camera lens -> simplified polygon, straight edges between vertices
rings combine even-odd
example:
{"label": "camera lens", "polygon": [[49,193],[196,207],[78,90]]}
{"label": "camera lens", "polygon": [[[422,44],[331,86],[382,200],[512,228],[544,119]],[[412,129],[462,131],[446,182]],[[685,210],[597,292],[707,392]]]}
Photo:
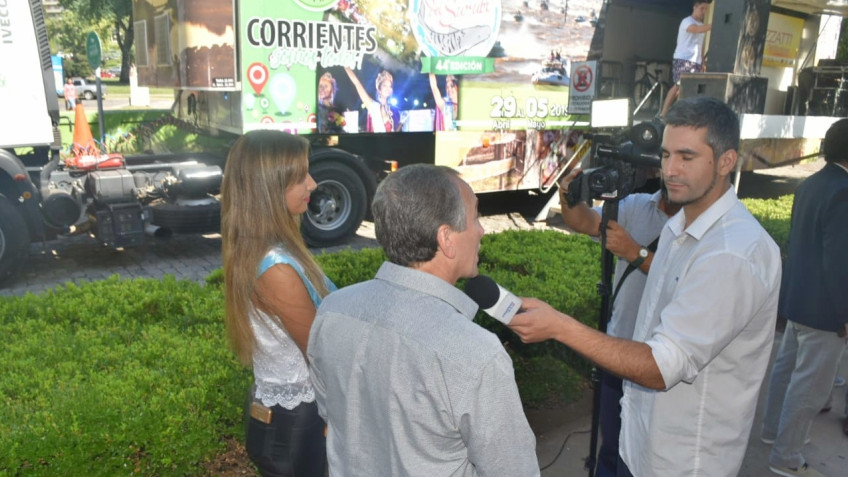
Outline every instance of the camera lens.
{"label": "camera lens", "polygon": [[618,182],[618,172],[614,169],[605,167],[596,171],[589,176],[588,181],[589,189],[596,193],[605,193],[614,191]]}

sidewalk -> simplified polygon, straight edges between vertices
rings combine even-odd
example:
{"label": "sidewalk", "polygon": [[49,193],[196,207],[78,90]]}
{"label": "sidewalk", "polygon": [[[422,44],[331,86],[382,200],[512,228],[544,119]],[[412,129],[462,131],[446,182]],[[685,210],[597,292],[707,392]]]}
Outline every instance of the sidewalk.
{"label": "sidewalk", "polygon": [[[581,401],[564,409],[553,411],[527,411],[528,419],[537,437],[537,455],[541,466],[546,466],[554,460],[566,437],[570,435],[562,453],[550,467],[542,471],[542,477],[589,475],[583,464],[589,453],[591,418],[592,411],[591,392],[587,392]],[[842,433],[843,411],[845,407],[846,387],[834,388],[834,401],[832,411],[815,417],[810,433],[811,443],[805,446],[803,453],[809,465],[829,477],[842,477],[848,474],[848,437]],[[774,475],[768,468],[768,456],[771,448],[759,440],[768,375],[760,393],[757,412],[739,477],[762,477]],[[848,353],[845,353],[841,362],[839,376],[848,377]],[[777,333],[771,355],[773,360],[783,335]]]}

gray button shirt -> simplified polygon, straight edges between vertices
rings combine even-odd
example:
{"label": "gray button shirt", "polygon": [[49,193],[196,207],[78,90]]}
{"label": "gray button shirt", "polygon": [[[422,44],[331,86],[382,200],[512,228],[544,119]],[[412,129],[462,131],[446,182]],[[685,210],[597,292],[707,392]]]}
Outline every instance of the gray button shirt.
{"label": "gray button shirt", "polygon": [[496,336],[471,321],[478,306],[456,287],[430,274],[386,262],[382,265],[375,279],[341,289],[324,298],[311,329],[308,353],[319,411],[328,422],[327,451],[331,476],[539,476],[539,469],[535,451],[535,439],[523,411],[514,379],[513,363]]}

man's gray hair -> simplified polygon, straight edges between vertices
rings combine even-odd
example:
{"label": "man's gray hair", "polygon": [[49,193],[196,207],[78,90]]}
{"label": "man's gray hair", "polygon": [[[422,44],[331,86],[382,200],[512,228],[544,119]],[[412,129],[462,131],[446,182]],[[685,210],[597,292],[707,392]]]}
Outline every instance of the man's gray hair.
{"label": "man's gray hair", "polygon": [[453,230],[462,232],[465,228],[466,222],[465,208],[459,186],[460,180],[456,171],[448,167],[423,164],[416,164],[403,167],[391,174],[380,183],[372,203],[372,213],[374,220],[376,238],[391,262],[403,266],[411,266],[433,260],[438,248],[437,233],[440,226],[447,225]]}

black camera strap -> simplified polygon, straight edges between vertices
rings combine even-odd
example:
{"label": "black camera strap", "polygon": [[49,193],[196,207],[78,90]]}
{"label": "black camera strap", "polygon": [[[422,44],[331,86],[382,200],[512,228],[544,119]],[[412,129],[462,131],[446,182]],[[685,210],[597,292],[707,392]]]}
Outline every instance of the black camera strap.
{"label": "black camera strap", "polygon": [[[623,283],[630,273],[632,273],[637,267],[630,263],[622,275],[615,288],[612,298],[613,305],[620,289]],[[655,253],[658,246],[659,236],[645,248]]]}

